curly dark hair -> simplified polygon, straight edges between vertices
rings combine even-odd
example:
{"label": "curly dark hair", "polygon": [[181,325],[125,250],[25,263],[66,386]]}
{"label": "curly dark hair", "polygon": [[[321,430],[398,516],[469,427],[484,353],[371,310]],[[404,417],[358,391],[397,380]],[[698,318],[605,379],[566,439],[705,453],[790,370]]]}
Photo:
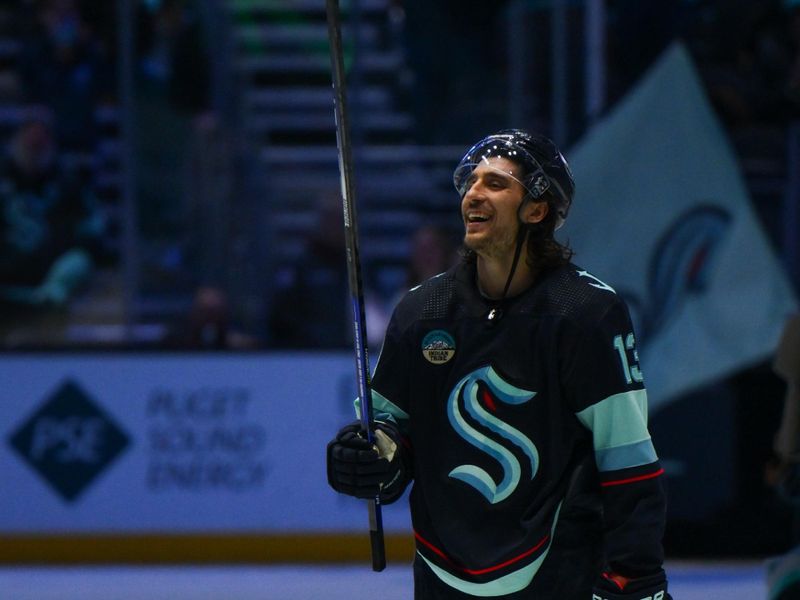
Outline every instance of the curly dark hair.
{"label": "curly dark hair", "polygon": [[544,199],[548,202],[550,209],[542,222],[522,225],[528,233],[527,255],[526,259],[529,266],[540,268],[544,270],[568,264],[574,255],[574,251],[569,246],[568,242],[563,244],[556,240],[554,236],[556,221],[558,216],[551,200],[551,195],[547,192]]}

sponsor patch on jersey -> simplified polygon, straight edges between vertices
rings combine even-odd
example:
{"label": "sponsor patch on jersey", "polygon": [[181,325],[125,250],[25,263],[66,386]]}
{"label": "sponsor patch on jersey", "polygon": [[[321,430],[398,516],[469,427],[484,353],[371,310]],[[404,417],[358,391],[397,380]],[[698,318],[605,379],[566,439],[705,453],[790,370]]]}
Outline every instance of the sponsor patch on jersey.
{"label": "sponsor patch on jersey", "polygon": [[425,358],[431,363],[436,365],[446,363],[454,356],[456,349],[454,338],[444,330],[435,330],[430,332],[423,338],[422,345],[422,352]]}

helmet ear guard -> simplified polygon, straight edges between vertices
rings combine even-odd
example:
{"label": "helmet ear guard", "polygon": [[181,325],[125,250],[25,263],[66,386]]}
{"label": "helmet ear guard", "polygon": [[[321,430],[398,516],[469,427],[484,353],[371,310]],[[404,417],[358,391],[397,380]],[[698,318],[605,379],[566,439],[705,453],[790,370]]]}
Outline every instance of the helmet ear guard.
{"label": "helmet ear guard", "polygon": [[539,175],[533,182],[530,186],[526,186],[529,190],[534,199],[539,199],[550,187],[550,182],[547,177],[543,175]]}
{"label": "helmet ear guard", "polygon": [[511,176],[523,186],[528,193],[524,199],[539,200],[549,189],[551,193],[548,201],[557,214],[556,229],[564,223],[568,213],[574,191],[574,183],[569,165],[553,142],[544,136],[533,134],[517,129],[507,129],[485,137],[470,148],[454,170],[453,181],[457,191],[462,199],[468,190],[472,171],[481,163],[487,163],[491,157],[503,157],[521,166],[524,174],[520,179],[512,173],[504,173]]}

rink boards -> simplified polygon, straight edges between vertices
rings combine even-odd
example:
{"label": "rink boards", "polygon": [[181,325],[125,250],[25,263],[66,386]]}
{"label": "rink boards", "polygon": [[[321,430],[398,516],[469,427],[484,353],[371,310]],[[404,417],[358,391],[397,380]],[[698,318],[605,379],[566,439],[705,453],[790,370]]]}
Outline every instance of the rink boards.
{"label": "rink boards", "polygon": [[[197,560],[270,561],[358,559],[368,555],[366,504],[336,494],[325,483],[325,445],[338,427],[354,418],[355,368],[351,353],[331,354],[92,354],[4,356],[0,363],[0,472],[3,476],[3,491],[0,495],[0,562],[106,560]],[[383,509],[389,554],[410,554],[409,526],[405,501]]]}

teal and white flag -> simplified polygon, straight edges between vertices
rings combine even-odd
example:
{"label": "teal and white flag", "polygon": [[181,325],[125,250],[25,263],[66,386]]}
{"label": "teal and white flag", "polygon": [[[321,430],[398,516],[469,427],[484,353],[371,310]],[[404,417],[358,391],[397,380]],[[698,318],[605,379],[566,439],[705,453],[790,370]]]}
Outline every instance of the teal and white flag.
{"label": "teal and white flag", "polygon": [[665,52],[636,87],[566,155],[576,176],[576,197],[569,218],[558,236],[569,240],[576,253],[574,261],[614,287],[627,300],[633,317],[642,369],[648,389],[651,410],[656,410],[679,394],[768,357],[774,350],[785,320],[798,306],[789,282],[753,210],[731,146],[708,101],[686,48],[678,43]]}

